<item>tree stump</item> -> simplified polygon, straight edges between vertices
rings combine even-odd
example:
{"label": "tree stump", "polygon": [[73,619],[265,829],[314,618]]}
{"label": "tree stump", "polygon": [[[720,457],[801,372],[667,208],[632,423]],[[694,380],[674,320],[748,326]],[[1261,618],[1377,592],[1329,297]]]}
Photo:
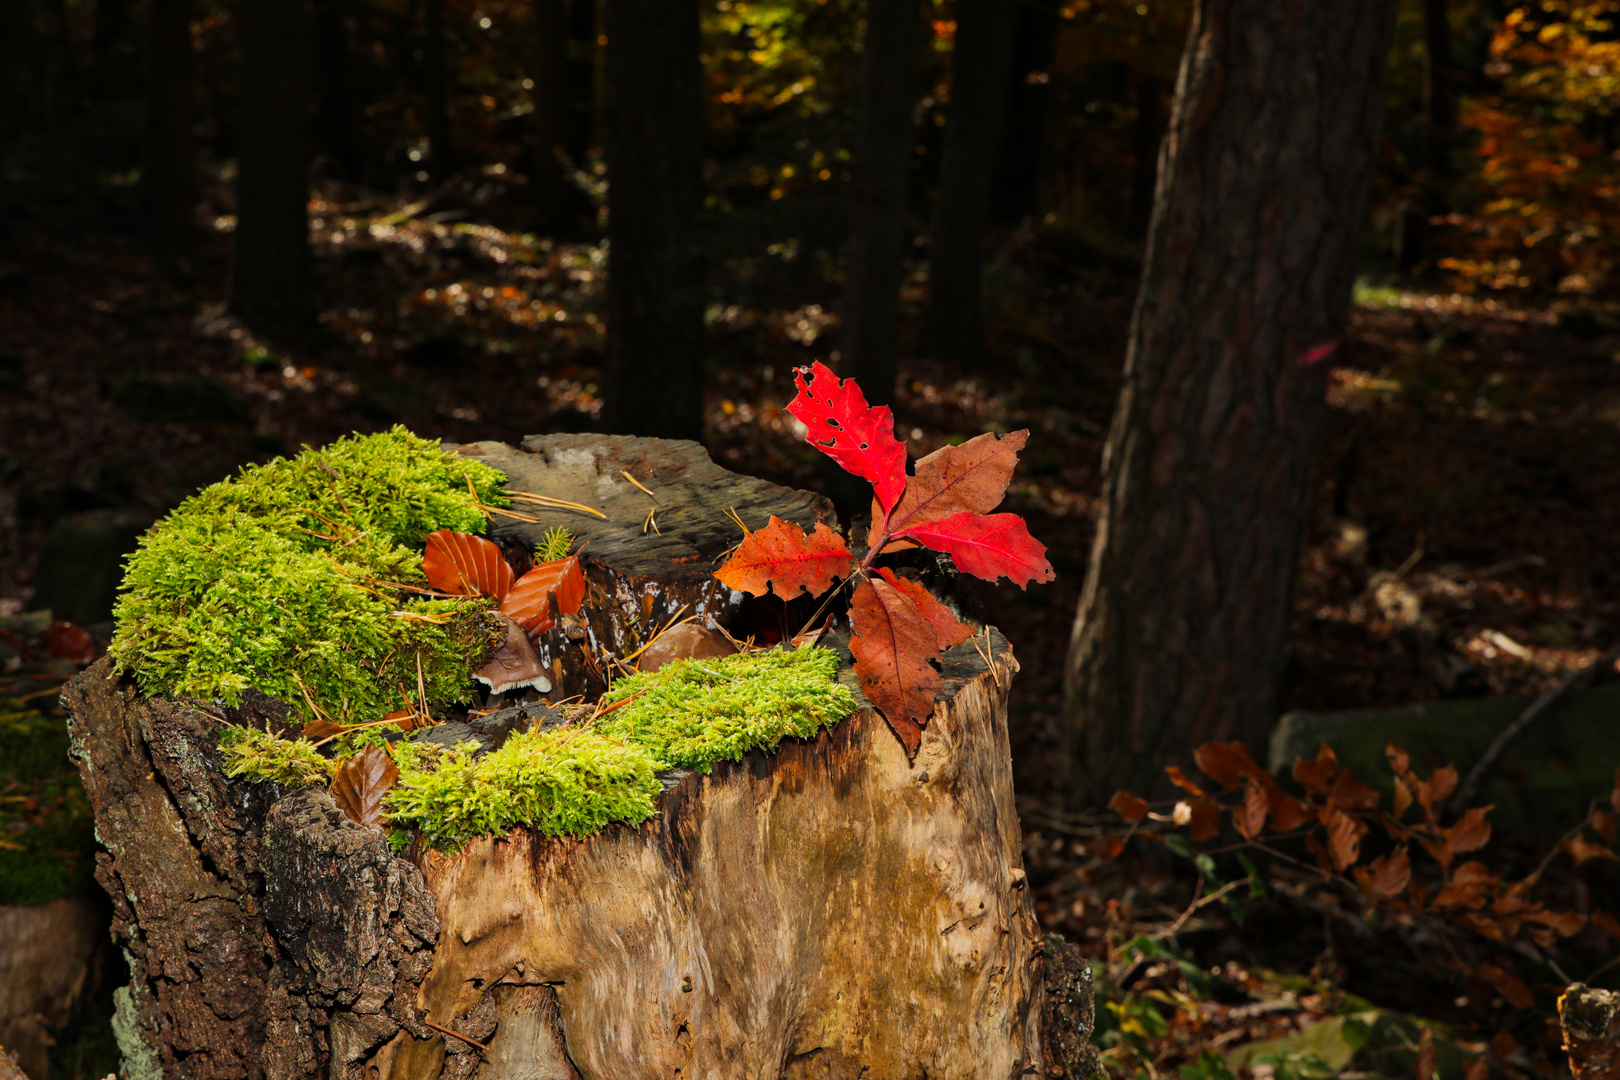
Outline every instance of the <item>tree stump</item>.
{"label": "tree stump", "polygon": [[[821,735],[699,773],[669,772],[657,816],[636,829],[615,824],[591,839],[546,838],[527,830],[475,841],[453,856],[415,846],[396,858],[380,833],[344,818],[326,791],[227,781],[218,769],[218,719],[263,724],[286,715],[286,705],[252,693],[238,710],[141,697],[102,660],[66,688],[76,752],[104,845],[97,876],[115,903],[114,934],[131,964],[116,1023],[128,1078],[448,1078],[1013,1077],[1089,1074],[1090,982],[1083,964],[1061,940],[1040,937],[1025,884],[1006,733],[1007,694],[1017,665],[1007,641],[994,631],[947,653],[935,713],[911,762],[879,714],[867,707]],[[550,641],[556,661],[568,646],[623,656],[684,604],[725,625],[740,602],[710,577],[713,559],[737,538],[721,511],[733,507],[748,521],[773,513],[806,526],[832,516],[827,501],[720,471],[694,443],[566,436],[463,448],[509,473],[512,488],[572,499],[607,511],[609,522],[566,521],[588,544],[583,559],[594,597],[569,636]],[[497,540],[527,546],[546,521],[498,524]],[[661,535],[639,530],[656,497]],[[565,662],[563,684],[590,678]]]}

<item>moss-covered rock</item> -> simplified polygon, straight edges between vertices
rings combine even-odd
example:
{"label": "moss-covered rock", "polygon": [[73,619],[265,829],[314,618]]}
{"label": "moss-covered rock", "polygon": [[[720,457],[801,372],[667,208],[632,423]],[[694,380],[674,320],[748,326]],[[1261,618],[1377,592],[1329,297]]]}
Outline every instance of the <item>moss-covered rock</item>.
{"label": "moss-covered rock", "polygon": [[116,613],[118,629],[111,651],[147,695],[186,695],[235,704],[250,685],[291,703],[307,720],[366,721],[398,708],[422,680],[431,705],[465,701],[469,696],[468,665],[498,634],[489,600],[422,597],[421,544],[437,528],[481,532],[485,518],[479,504],[503,506],[502,474],[397,428],[384,434],[351,438],[257,467],[201,491],[147,533],[129,563]]}

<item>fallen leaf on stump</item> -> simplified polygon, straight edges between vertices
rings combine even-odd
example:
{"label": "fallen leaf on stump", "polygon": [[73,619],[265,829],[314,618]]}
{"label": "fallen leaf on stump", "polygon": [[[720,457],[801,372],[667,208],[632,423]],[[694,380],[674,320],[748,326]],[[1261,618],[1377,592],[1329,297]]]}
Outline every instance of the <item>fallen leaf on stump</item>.
{"label": "fallen leaf on stump", "polygon": [[382,809],[382,799],[399,778],[398,767],[382,747],[372,744],[345,761],[338,769],[330,788],[334,801],[349,819],[362,825],[380,830],[387,829],[387,819]]}
{"label": "fallen leaf on stump", "polygon": [[835,579],[848,577],[854,566],[854,560],[841,536],[823,523],[816,523],[813,532],[807,535],[801,527],[772,515],[767,526],[747,534],[731,558],[714,576],[730,588],[760,597],[771,591],[784,600],[792,599],[802,592],[816,595],[829,589]]}
{"label": "fallen leaf on stump", "polygon": [[470,534],[440,529],[427,537],[423,568],[430,587],[440,592],[464,596],[487,595],[503,601],[513,584],[514,574],[497,546],[489,540]]}
{"label": "fallen leaf on stump", "polygon": [[514,583],[501,604],[500,611],[513,619],[532,637],[545,633],[554,625],[553,600],[556,614],[569,615],[579,612],[586,596],[587,584],[577,555],[556,561],[539,564]]}
{"label": "fallen leaf on stump", "polygon": [[[854,591],[850,611],[852,634],[850,648],[855,661],[854,670],[867,697],[882,712],[911,757],[920,743],[921,730],[933,713],[935,695],[944,683],[932,662],[940,658],[945,641],[955,644],[972,633],[925,590],[882,569],[877,577],[860,583]],[[924,610],[917,597],[920,592],[934,606]]]}

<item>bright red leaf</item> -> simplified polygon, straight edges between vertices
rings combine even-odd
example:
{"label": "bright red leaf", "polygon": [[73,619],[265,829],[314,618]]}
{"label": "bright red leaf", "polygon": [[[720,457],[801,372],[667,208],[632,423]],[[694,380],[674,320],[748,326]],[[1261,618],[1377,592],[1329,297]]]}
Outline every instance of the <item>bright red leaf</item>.
{"label": "bright red leaf", "polygon": [[514,575],[497,546],[488,540],[474,535],[440,529],[427,537],[423,568],[430,587],[440,592],[461,596],[485,595],[503,601],[514,582]]}
{"label": "bright red leaf", "polygon": [[869,406],[854,379],[842,380],[818,361],[808,368],[798,368],[795,377],[799,392],[786,410],[809,428],[807,439],[850,473],[872,482],[878,502],[885,513],[894,507],[906,486],[906,446],[895,437],[892,411],[886,406]]}
{"label": "bright red leaf", "polygon": [[[1027,429],[1001,436],[988,432],[957,446],[946,446],[916,461],[915,473],[888,519],[888,528],[892,533],[964,512],[987,514],[1001,502],[1028,436]],[[883,507],[874,499],[872,518],[875,526],[883,520]],[[890,545],[886,550],[909,544]]]}
{"label": "bright red leaf", "polygon": [[958,570],[993,582],[1003,575],[1023,589],[1031,581],[1048,582],[1056,575],[1046,556],[1046,548],[1031,536],[1022,517],[1009,513],[986,515],[962,512],[936,522],[926,522],[910,528],[902,535],[934,550],[949,554]]}
{"label": "bright red leaf", "polygon": [[499,609],[521,626],[533,638],[548,631],[554,623],[553,600],[556,614],[573,614],[578,612],[586,596],[586,581],[577,556],[537,565],[512,586]]}
{"label": "bright red leaf", "polygon": [[772,515],[767,526],[748,534],[730,559],[714,576],[732,589],[760,596],[772,590],[784,600],[792,599],[802,592],[817,595],[831,588],[835,578],[848,578],[854,567],[854,560],[841,536],[819,521],[808,536],[801,527]]}

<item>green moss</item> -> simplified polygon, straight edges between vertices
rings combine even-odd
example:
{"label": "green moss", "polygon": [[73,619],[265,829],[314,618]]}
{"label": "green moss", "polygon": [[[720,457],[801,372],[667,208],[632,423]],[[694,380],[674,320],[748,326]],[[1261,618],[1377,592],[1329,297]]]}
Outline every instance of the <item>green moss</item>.
{"label": "green moss", "polygon": [[432,845],[453,850],[475,836],[502,833],[524,824],[548,835],[587,836],[615,821],[635,825],[653,816],[661,785],[655,774],[661,764],[638,747],[626,745],[586,729],[569,727],[515,733],[496,751],[474,758],[476,744],[465,743],[449,751],[432,744],[404,742],[394,745],[401,778],[385,800],[393,825],[418,829]]}
{"label": "green moss", "polygon": [[658,670],[619,681],[603,699],[605,705],[631,698],[631,702],[600,718],[597,731],[636,744],[661,761],[706,772],[715,760],[739,760],[752,749],[773,750],[783,737],[810,737],[857,711],[852,692],[835,681],[840,660],[836,653],[821,648],[780,649],[713,659],[675,661]]}
{"label": "green moss", "polygon": [[0,905],[34,904],[91,890],[95,844],[91,814],[75,767],[68,757],[69,735],[64,720],[52,719],[17,702],[0,700]]}
{"label": "green moss", "polygon": [[485,519],[477,504],[504,505],[502,473],[444,450],[397,427],[389,433],[340,440],[324,448],[248,469],[193,496],[145,536],[129,563],[116,613],[119,629],[110,651],[148,695],[187,695],[236,703],[249,685],[289,702],[309,721],[321,714],[340,723],[376,719],[414,695],[419,671],[431,704],[465,701],[468,696],[467,664],[498,632],[489,616],[489,599],[426,599],[400,586],[423,586],[420,548],[427,534],[439,528],[481,532]]}
{"label": "green moss", "polygon": [[335,760],[323,757],[312,742],[302,739],[284,739],[265,732],[228,724],[222,731],[219,741],[223,773],[229,777],[276,783],[289,787],[329,783],[335,770]]}

